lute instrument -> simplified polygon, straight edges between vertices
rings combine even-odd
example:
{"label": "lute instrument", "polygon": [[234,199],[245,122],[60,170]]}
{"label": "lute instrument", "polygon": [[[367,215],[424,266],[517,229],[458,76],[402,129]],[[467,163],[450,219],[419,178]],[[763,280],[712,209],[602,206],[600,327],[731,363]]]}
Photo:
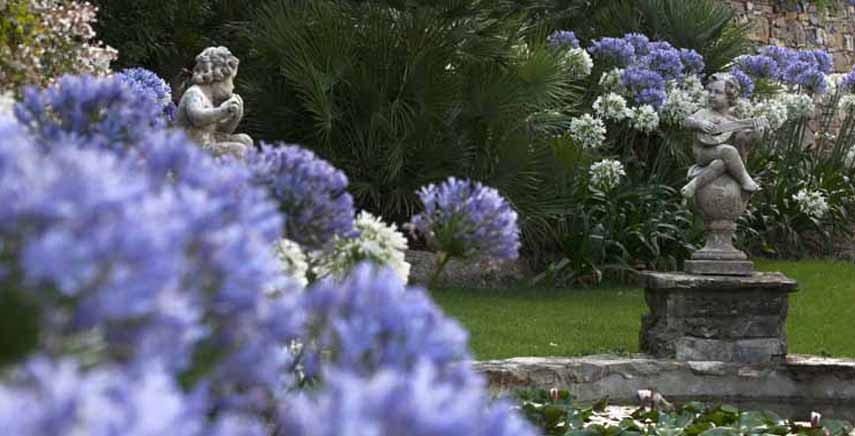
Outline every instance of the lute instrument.
{"label": "lute instrument", "polygon": [[703,144],[712,146],[722,144],[726,142],[732,137],[733,133],[742,130],[755,130],[769,127],[768,121],[765,117],[725,122],[720,124],[710,133],[698,132],[696,135],[697,140]]}

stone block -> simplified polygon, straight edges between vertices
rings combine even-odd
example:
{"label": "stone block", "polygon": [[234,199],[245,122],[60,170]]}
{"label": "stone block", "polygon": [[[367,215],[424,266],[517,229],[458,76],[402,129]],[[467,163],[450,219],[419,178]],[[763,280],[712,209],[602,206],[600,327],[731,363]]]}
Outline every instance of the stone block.
{"label": "stone block", "polygon": [[786,341],[782,338],[772,338],[742,339],[733,341],[716,339],[706,339],[690,337],[682,337],[675,342],[675,359],[687,361],[708,361],[737,362],[753,364],[764,364],[782,361],[786,354]]}
{"label": "stone block", "polygon": [[687,273],[693,274],[716,275],[731,275],[746,276],[754,273],[753,262],[749,261],[729,260],[688,260],[684,262],[684,268]]}

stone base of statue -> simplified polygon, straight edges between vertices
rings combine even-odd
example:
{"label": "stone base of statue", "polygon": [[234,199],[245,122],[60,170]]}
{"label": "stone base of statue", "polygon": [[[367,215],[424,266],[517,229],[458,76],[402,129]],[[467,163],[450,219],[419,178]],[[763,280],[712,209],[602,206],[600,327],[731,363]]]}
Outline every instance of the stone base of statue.
{"label": "stone base of statue", "polygon": [[751,194],[744,191],[739,183],[728,174],[723,174],[697,191],[694,197],[694,210],[705,222],[705,246],[691,255],[691,259],[684,262],[684,270],[688,273],[710,275],[736,275],[745,276],[750,275],[754,272],[753,264],[744,252],[735,248],[732,242],[736,228],[735,220],[745,212]]}
{"label": "stone base of statue", "polygon": [[720,361],[759,364],[780,362],[787,354],[785,328],[789,294],[797,289],[797,282],[779,273],[755,273],[742,277],[649,272],[642,275],[645,282],[645,299],[650,312],[642,316],[642,325],[640,333],[640,351],[655,357],[691,361]]}

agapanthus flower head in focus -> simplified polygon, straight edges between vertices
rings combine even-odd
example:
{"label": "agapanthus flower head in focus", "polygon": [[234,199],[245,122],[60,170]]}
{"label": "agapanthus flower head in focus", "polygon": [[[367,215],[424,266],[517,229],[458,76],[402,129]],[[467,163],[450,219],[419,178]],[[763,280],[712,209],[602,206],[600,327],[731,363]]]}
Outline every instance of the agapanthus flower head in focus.
{"label": "agapanthus flower head in focus", "polygon": [[606,139],[607,131],[603,121],[588,114],[584,114],[579,117],[572,119],[568,131],[569,136],[575,143],[584,148],[589,149],[599,148],[603,144]]}
{"label": "agapanthus flower head in focus", "polygon": [[129,68],[121,71],[115,74],[116,77],[136,91],[139,95],[153,99],[162,109],[164,115],[170,123],[174,122],[176,113],[176,109],[173,99],[171,88],[163,79],[153,72],[143,68]]}
{"label": "agapanthus flower head in focus", "polygon": [[640,105],[649,105],[658,110],[665,101],[666,97],[666,90],[665,81],[661,75],[654,71],[644,68],[632,67],[624,70],[621,75],[621,84],[635,104]]}
{"label": "agapanthus flower head in focus", "polygon": [[829,212],[829,206],[826,197],[823,192],[815,190],[801,189],[798,193],[793,195],[793,199],[797,204],[800,211],[806,215],[816,218],[822,218]]}
{"label": "agapanthus flower head in focus", "polygon": [[506,200],[494,189],[466,179],[457,179],[453,177],[438,185],[431,184],[420,189],[418,195],[424,206],[424,211],[414,216],[411,221],[411,226],[425,238],[430,248],[451,257],[470,258],[515,259],[518,255],[520,244],[517,214]]}
{"label": "agapanthus flower head in focus", "polygon": [[605,192],[610,191],[620,184],[621,178],[626,175],[623,165],[620,161],[609,159],[605,159],[596,162],[590,166],[590,182],[592,187],[598,190]]}
{"label": "agapanthus flower head in focus", "polygon": [[736,61],[737,67],[742,71],[757,79],[765,79],[774,80],[780,77],[780,71],[778,63],[772,57],[764,55],[745,55],[737,57]]}
{"label": "agapanthus flower head in focus", "polygon": [[317,251],[313,253],[313,268],[316,275],[321,278],[328,276],[339,278],[346,276],[359,262],[368,261],[380,266],[387,266],[396,272],[402,282],[406,283],[409,277],[410,265],[405,259],[405,252],[408,246],[406,239],[395,224],[388,224],[366,211],[362,211],[357,215],[354,225],[355,235],[351,237],[335,237],[331,248]]}
{"label": "agapanthus flower head in focus", "polygon": [[610,66],[622,68],[628,66],[634,62],[635,58],[635,50],[630,43],[622,39],[606,37],[596,41],[588,48],[588,52],[598,61]]}
{"label": "agapanthus flower head in focus", "polygon": [[624,97],[612,92],[607,93],[607,94],[597,97],[592,106],[596,114],[603,119],[614,121],[621,121],[627,117],[627,103]]}
{"label": "agapanthus flower head in focus", "polygon": [[252,170],[254,183],[267,187],[273,198],[278,201],[285,220],[285,236],[309,250],[320,249],[337,235],[342,236],[349,236],[353,229],[354,212],[352,196],[347,192],[348,180],[345,174],[310,151],[299,146],[282,144],[271,145],[263,144],[260,151],[251,153],[246,157],[247,165]]}

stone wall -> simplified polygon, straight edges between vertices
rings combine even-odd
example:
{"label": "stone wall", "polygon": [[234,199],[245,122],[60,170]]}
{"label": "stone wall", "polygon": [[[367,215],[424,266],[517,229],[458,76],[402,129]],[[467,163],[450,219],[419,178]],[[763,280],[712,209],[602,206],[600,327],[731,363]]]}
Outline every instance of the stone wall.
{"label": "stone wall", "polygon": [[817,11],[816,7],[806,2],[793,2],[797,5],[779,0],[721,0],[733,7],[741,23],[751,23],[750,39],[758,45],[766,45],[770,44],[802,49],[807,48],[825,48],[833,55],[835,72],[849,72],[855,62],[855,7],[848,4],[847,0],[837,0],[837,4],[823,11]]}

